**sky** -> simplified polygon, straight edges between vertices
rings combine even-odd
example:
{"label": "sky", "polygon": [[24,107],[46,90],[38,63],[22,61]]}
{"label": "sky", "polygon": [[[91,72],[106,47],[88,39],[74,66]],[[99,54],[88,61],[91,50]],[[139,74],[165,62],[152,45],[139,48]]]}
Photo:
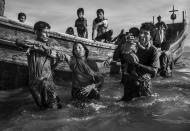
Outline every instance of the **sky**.
{"label": "sky", "polygon": [[[109,29],[113,29],[115,36],[119,33],[121,29],[125,29],[126,31],[131,27],[135,26],[139,27],[142,22],[148,22],[152,21],[152,17],[155,16],[155,19],[158,15],[162,15],[162,20],[167,23],[171,23],[169,10],[172,10],[173,3],[178,10],[177,15],[177,21],[182,21],[181,14],[181,10],[186,10],[189,18],[190,10],[190,0],[5,0],[6,2],[5,16],[10,19],[17,20],[17,14],[20,12],[25,12],[27,15],[27,19],[26,24],[33,26],[34,23],[40,20],[46,21],[50,24],[52,28],[51,30],[59,32],[64,33],[67,27],[72,26],[73,28],[74,23],[77,18],[76,10],[81,7],[83,7],[85,11],[85,18],[87,19],[88,23],[89,36],[91,36],[92,22],[96,15],[96,9],[103,8],[105,12],[105,16],[109,22]],[[75,32],[76,35],[76,29]]]}

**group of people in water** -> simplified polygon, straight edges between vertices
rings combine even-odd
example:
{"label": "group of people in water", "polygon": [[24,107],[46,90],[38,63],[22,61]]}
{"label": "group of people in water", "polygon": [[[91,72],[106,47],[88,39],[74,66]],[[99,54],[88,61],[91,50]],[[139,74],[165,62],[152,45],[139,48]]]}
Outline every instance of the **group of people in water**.
{"label": "group of people in water", "polygon": [[[42,108],[49,108],[58,109],[62,107],[61,98],[55,93],[55,86],[52,73],[55,66],[61,62],[66,61],[72,71],[72,89],[71,94],[74,99],[84,101],[94,99],[100,99],[100,92],[104,82],[104,76],[99,71],[99,67],[116,64],[117,65],[119,61],[121,62],[122,76],[121,82],[124,87],[124,95],[121,100],[125,101],[129,101],[136,97],[145,96],[151,96],[151,78],[155,77],[159,71],[161,76],[170,76],[170,72],[167,71],[169,66],[171,70],[172,61],[171,54],[167,52],[169,48],[169,44],[166,43],[161,46],[162,51],[161,56],[158,50],[154,45],[154,41],[153,41],[150,28],[145,25],[141,26],[140,30],[137,28],[133,28],[126,32],[123,29],[120,34],[112,40],[113,31],[108,29],[108,21],[104,17],[104,9],[97,9],[97,18],[93,19],[92,36],[93,40],[108,42],[113,41],[118,45],[115,51],[112,59],[108,59],[100,64],[98,64],[88,58],[89,52],[88,48],[83,43],[77,42],[73,43],[72,56],[59,51],[54,50],[54,46],[60,46],[58,42],[49,38],[49,34],[51,27],[49,24],[43,21],[39,21],[34,24],[34,31],[37,37],[31,40],[17,40],[16,45],[27,52],[28,67],[29,73],[29,89],[37,105]],[[80,7],[77,11],[78,18],[75,22],[75,26],[79,37],[88,38],[87,21],[84,17],[84,9]],[[158,17],[158,22],[155,27],[160,28],[161,25],[167,30],[167,25],[161,21],[161,17]],[[24,13],[20,13],[18,17],[22,22],[26,20],[26,16]],[[73,33],[71,27],[67,34]]]}

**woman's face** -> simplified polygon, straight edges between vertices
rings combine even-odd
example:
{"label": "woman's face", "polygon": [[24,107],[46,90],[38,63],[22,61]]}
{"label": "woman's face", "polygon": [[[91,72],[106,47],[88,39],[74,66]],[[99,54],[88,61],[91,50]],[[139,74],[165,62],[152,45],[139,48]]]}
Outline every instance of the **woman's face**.
{"label": "woman's face", "polygon": [[84,57],[85,55],[85,51],[84,47],[80,44],[76,44],[78,45],[74,46],[74,52],[77,57]]}

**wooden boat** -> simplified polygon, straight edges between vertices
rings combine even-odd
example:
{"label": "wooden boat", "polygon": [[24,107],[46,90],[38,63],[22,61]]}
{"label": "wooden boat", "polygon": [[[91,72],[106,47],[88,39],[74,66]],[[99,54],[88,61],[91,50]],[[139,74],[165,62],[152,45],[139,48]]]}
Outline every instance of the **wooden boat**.
{"label": "wooden boat", "polygon": [[[17,88],[22,86],[26,86],[28,83],[28,77],[27,62],[26,53],[19,49],[15,44],[16,39],[36,39],[32,27],[0,16],[0,73],[0,89],[10,89]],[[117,46],[112,44],[103,43],[78,37],[60,33],[54,32],[50,32],[50,38],[58,41],[62,47],[67,49],[66,53],[70,53],[71,55],[72,46],[74,42],[81,42],[85,44],[90,51],[90,59],[94,60],[97,62],[102,62],[112,54]],[[168,37],[168,41],[170,41],[171,45],[170,51],[173,53],[175,61],[182,55],[184,47],[183,41],[187,35],[187,23],[186,18],[183,12],[183,23],[178,23],[168,24],[168,31],[173,33]],[[62,63],[56,68],[54,75],[55,79],[62,80],[67,80],[71,79],[71,72],[69,68],[66,63]]]}
{"label": "wooden boat", "polygon": [[[184,39],[187,37],[188,33],[188,20],[186,18],[186,13],[184,10],[182,13],[182,22],[178,23],[174,23],[175,17],[176,19],[176,14],[174,12],[179,10],[175,10],[173,5],[173,10],[168,12],[172,12],[171,19],[174,21],[170,24],[167,24],[168,28],[166,31],[166,39],[165,43],[170,44],[170,46],[169,50],[172,54],[174,62],[174,64],[176,63],[178,59],[182,56],[184,49]],[[116,65],[112,65],[111,68],[111,74],[117,74],[119,71],[120,67]],[[146,22],[142,24],[146,24],[146,26],[150,26],[153,25],[154,27],[154,16],[153,18],[153,22]],[[152,34],[153,37],[155,32],[152,30],[151,29],[151,27],[147,27],[151,30]]]}

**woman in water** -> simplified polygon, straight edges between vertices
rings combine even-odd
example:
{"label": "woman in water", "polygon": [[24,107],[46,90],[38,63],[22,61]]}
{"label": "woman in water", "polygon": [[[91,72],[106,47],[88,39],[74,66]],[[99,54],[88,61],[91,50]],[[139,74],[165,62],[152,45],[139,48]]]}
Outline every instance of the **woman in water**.
{"label": "woman in water", "polygon": [[[67,62],[71,69],[73,74],[72,75],[72,97],[79,100],[100,99],[100,90],[102,85],[104,81],[104,77],[97,71],[99,71],[97,63],[93,61],[88,59],[89,50],[81,43],[75,43],[73,46],[73,52],[72,50],[73,55],[72,57],[66,54],[64,54],[58,53],[58,56],[62,62],[64,60]],[[104,66],[110,62],[106,61],[102,64],[104,65]],[[108,63],[105,64],[105,62],[106,62]]]}

